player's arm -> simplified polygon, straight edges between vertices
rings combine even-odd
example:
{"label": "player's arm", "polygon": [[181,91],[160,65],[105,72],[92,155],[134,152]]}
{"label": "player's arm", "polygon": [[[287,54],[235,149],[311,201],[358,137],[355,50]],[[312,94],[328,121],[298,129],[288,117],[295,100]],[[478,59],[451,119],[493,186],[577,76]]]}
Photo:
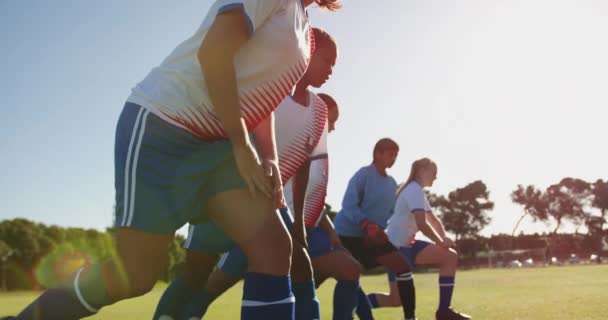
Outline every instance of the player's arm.
{"label": "player's arm", "polygon": [[294,218],[294,226],[293,226],[297,236],[302,238],[300,240],[301,241],[306,244],[306,235],[304,217],[304,206],[306,191],[308,185],[310,169],[310,165],[311,161],[309,159],[299,168],[292,179],[293,189]]}
{"label": "player's arm", "polygon": [[417,209],[411,212],[414,214],[416,223],[418,228],[424,235],[437,244],[443,243],[444,238],[442,237],[427,219],[427,215],[425,211]]}
{"label": "player's arm", "polygon": [[197,55],[208,89],[211,100],[224,130],[230,140],[239,172],[248,185],[253,196],[257,188],[270,198],[272,194],[271,183],[266,178],[262,169],[258,162],[257,156],[249,140],[245,123],[240,110],[234,61],[236,53],[243,44],[248,40],[249,34],[248,18],[243,10],[236,9],[222,13],[217,16],[200,46]]}
{"label": "player's arm", "polygon": [[442,223],[435,214],[431,211],[426,211],[427,220],[433,228],[440,236],[443,239],[447,238],[446,234],[445,229]]}
{"label": "player's arm", "polygon": [[367,215],[363,211],[360,206],[363,200],[364,196],[364,192],[365,180],[363,176],[364,172],[362,169],[353,176],[349,182],[343,199],[342,204],[343,211],[347,213],[346,217],[354,223],[360,225],[367,220]]}
{"label": "player's arm", "polygon": [[274,116],[272,112],[268,117],[259,124],[253,132],[254,141],[261,159],[266,175],[272,177],[273,181],[273,203],[276,208],[285,207],[281,176],[278,165],[278,153],[276,147]]}

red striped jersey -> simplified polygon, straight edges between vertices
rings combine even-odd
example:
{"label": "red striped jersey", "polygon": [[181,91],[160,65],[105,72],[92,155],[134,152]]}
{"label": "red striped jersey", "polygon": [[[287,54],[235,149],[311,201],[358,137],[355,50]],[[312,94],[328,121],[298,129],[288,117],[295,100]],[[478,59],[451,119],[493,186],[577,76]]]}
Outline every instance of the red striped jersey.
{"label": "red striped jersey", "polygon": [[[326,122],[320,139],[310,156],[311,163],[310,164],[309,177],[304,200],[303,212],[305,225],[309,229],[317,226],[323,216],[323,212],[327,190],[329,164],[327,150],[327,143],[328,127]],[[289,179],[284,188],[284,193],[287,205],[292,213],[294,213],[293,196],[293,187],[292,183],[293,179]]]}
{"label": "red striped jersey", "polygon": [[[316,149],[327,126],[327,107],[324,101],[315,94],[309,91],[308,100],[308,106],[303,106],[296,102],[290,97],[286,98],[275,112],[275,127],[276,143],[280,169],[283,186],[293,176],[304,162],[315,155]],[[327,154],[326,149],[323,153]]]}
{"label": "red striped jersey", "polygon": [[226,138],[226,134],[223,129],[212,104],[197,53],[217,15],[230,10],[243,10],[248,20],[251,38],[237,51],[234,61],[239,102],[242,115],[249,131],[253,129],[274,110],[291,91],[293,87],[306,70],[313,48],[312,32],[301,0],[215,0],[197,31],[189,38],[176,47],[167,58],[134,87],[128,101],[141,105],[169,123],[187,130],[201,139],[211,141]]}

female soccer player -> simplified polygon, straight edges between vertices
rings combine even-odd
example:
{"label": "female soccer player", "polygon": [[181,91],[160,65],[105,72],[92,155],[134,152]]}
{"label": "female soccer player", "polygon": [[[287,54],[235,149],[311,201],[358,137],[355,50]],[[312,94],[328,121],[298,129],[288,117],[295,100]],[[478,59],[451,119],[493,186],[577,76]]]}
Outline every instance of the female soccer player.
{"label": "female soccer player", "polygon": [[[399,148],[396,142],[388,138],[383,138],[376,143],[373,153],[373,163],[358,170],[350,180],[342,202],[342,208],[334,220],[335,228],[345,248],[366,268],[382,265],[396,274],[397,285],[401,302],[406,320],[415,319],[415,291],[413,279],[409,266],[405,257],[389,242],[384,230],[393,210],[397,185],[394,179],[386,171],[393,165],[398,154]],[[350,299],[357,299],[356,295]]]}
{"label": "female soccer player", "polygon": [[[457,253],[454,249],[454,242],[447,237],[443,225],[433,212],[425,193],[424,188],[431,187],[437,176],[437,166],[433,161],[427,158],[423,158],[413,162],[408,180],[400,187],[397,196],[394,213],[388,221],[387,232],[390,242],[401,250],[408,260],[412,268],[416,265],[439,265],[439,289],[440,293],[439,306],[436,312],[436,320],[463,320],[470,319],[470,316],[457,312],[450,307],[458,258]],[[376,301],[377,307],[398,305],[399,299],[394,274],[389,273],[390,289],[390,295],[370,294],[370,301]],[[419,240],[415,240],[415,234],[420,231],[434,243]]]}
{"label": "female soccer player", "polygon": [[[68,284],[48,290],[18,315],[17,319],[77,319],[94,314],[102,307],[121,300],[141,295],[150,290],[165,267],[169,244],[176,230],[188,222],[212,220],[244,250],[251,266],[246,276],[242,310],[243,319],[293,319],[293,303],[289,276],[291,245],[290,237],[274,208],[282,199],[272,128],[272,112],[289,93],[308,67],[311,49],[309,25],[305,7],[315,2],[322,7],[334,8],[340,5],[337,0],[215,0],[198,30],[181,44],[134,88],[123,109],[117,125],[115,147],[116,225],[117,256],[109,261],[80,269]],[[258,156],[247,133],[257,127],[256,145],[260,152]]]}
{"label": "female soccer player", "polygon": [[[327,106],[323,100],[308,90],[308,86],[320,87],[330,76],[337,57],[337,47],[335,41],[326,32],[313,27],[315,48],[308,69],[297,85],[294,95],[285,99],[275,111],[278,155],[282,182],[285,183],[300,171],[304,165],[308,166],[310,159],[327,153],[320,146],[325,147],[327,124]],[[185,247],[187,251],[187,264],[183,274],[174,279],[161,298],[154,317],[156,319],[164,315],[179,318],[200,317],[205,309],[205,283],[217,260],[217,254],[227,251],[233,246],[227,237],[212,224],[196,224],[190,228],[188,238]],[[293,240],[293,250],[291,274],[293,283],[293,290],[296,300],[296,319],[310,320],[318,318],[318,301],[315,294],[311,263],[306,253],[306,242],[303,231],[304,220],[301,209],[295,211],[296,218],[293,224],[293,218],[283,209],[281,213],[292,234]],[[237,279],[242,278],[247,268],[247,259],[237,246],[232,252],[227,265],[239,265]],[[300,187],[296,193],[303,194],[305,189]],[[189,297],[193,297],[191,303]]]}

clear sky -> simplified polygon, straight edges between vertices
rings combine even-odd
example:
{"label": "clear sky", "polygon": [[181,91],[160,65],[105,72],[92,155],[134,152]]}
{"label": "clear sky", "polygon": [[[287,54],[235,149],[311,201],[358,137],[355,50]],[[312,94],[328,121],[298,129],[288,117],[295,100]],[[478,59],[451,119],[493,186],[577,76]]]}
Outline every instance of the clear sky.
{"label": "clear sky", "polygon": [[[601,0],[374,0],[344,0],[344,8],[335,14],[310,8],[311,23],[328,31],[339,43],[340,53],[333,77],[322,90],[337,98],[342,112],[336,131],[330,135],[330,181],[327,201],[338,209],[349,177],[360,167],[370,162],[374,141],[387,135],[401,143],[401,153],[391,172],[399,182],[406,178],[412,161],[426,155],[439,164],[439,178],[431,191],[442,194],[480,178],[487,184],[496,207],[491,214],[493,221],[482,233],[510,232],[522,210],[510,202],[509,194],[519,184],[534,184],[543,188],[568,175],[589,180],[608,179],[608,93],[608,2]],[[128,0],[84,1],[0,0],[0,107],[0,169],[0,220],[21,217],[41,222],[69,226],[104,228],[111,224],[114,199],[113,146],[115,123],[131,87],[199,26],[211,1]],[[529,232],[549,230],[545,225],[525,221],[520,229]]]}

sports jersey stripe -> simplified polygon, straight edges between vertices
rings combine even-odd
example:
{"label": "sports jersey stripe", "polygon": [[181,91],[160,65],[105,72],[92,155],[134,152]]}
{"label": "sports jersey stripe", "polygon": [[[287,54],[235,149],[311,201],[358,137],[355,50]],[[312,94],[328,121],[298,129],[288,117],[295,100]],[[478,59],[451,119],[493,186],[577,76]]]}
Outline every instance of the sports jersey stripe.
{"label": "sports jersey stripe", "polygon": [[277,105],[281,102],[280,99],[277,99],[274,92],[271,87],[271,84],[267,83],[262,86],[262,87],[266,95],[273,105]]}
{"label": "sports jersey stripe", "polygon": [[[260,84],[256,87],[239,94],[239,100],[244,120],[245,120],[248,130],[252,130],[272,112],[276,109],[281,102],[291,91],[291,89],[305,71],[306,61],[303,60],[293,66],[287,68],[273,79]],[[209,141],[226,138],[226,134],[219,120],[207,105],[201,104],[200,107],[193,107],[182,110],[171,110],[167,108],[158,107],[159,115],[163,118],[167,119],[190,132],[202,140]]]}
{"label": "sports jersey stripe", "polygon": [[278,105],[282,101],[281,97],[285,95],[281,95],[281,91],[278,87],[274,81],[272,83],[268,85],[272,93],[272,96],[273,98],[276,102]]}
{"label": "sports jersey stripe", "polygon": [[255,89],[258,94],[261,98],[262,102],[262,108],[264,108],[264,110],[268,112],[272,112],[272,106],[275,105],[273,102],[268,99],[268,94],[266,94],[264,89],[263,87],[259,87]]}
{"label": "sports jersey stripe", "polygon": [[245,120],[248,127],[254,124],[254,123],[258,123],[262,119],[262,115],[255,109],[254,104],[248,96],[244,95],[241,99],[242,104],[243,102],[243,109],[250,114],[251,114],[250,118],[245,117],[247,118]]}

